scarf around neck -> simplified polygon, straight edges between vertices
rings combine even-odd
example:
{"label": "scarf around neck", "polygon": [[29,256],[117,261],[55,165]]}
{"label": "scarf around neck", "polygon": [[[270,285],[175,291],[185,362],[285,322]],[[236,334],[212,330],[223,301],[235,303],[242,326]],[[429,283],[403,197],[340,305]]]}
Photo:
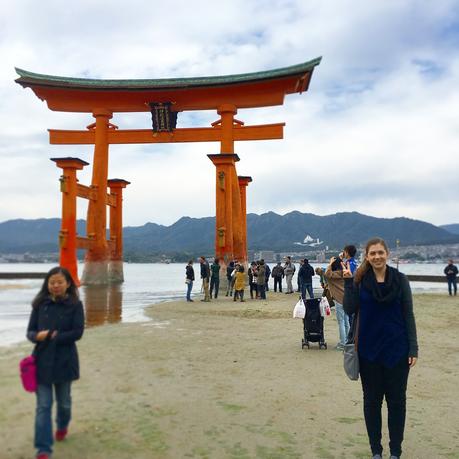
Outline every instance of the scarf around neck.
{"label": "scarf around neck", "polygon": [[399,295],[401,290],[401,285],[399,271],[392,267],[388,266],[386,268],[384,283],[384,289],[382,290],[376,279],[376,277],[372,267],[365,273],[362,279],[362,285],[366,290],[370,291],[376,302],[388,305],[392,304]]}

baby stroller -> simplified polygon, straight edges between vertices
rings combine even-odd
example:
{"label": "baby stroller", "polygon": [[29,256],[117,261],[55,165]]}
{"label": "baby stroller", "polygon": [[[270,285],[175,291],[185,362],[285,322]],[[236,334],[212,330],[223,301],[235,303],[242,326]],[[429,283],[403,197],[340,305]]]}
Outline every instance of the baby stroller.
{"label": "baby stroller", "polygon": [[303,299],[306,309],[306,314],[303,320],[304,333],[304,337],[302,340],[302,350],[306,347],[310,349],[310,342],[319,342],[319,349],[327,349],[327,344],[324,337],[324,327],[323,329],[324,319],[320,312],[320,298],[315,298],[313,299]]}

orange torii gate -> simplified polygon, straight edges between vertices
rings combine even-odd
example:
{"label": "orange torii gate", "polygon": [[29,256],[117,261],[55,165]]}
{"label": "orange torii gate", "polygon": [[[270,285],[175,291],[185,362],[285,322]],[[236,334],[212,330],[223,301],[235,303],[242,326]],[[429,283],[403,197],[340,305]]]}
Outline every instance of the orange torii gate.
{"label": "orange torii gate", "polygon": [[[240,160],[234,149],[235,141],[282,139],[284,123],[247,126],[235,117],[239,109],[283,105],[285,94],[302,93],[308,89],[314,68],[320,63],[321,57],[311,61],[293,66],[266,71],[235,75],[189,78],[121,80],[105,80],[61,77],[39,74],[16,68],[19,77],[15,82],[30,89],[54,111],[91,113],[95,120],[86,130],[49,130],[50,143],[63,145],[80,144],[94,145],[94,154],[91,186],[86,197],[81,189],[78,196],[89,198],[87,218],[87,238],[77,238],[68,245],[68,239],[75,215],[63,219],[61,238],[67,237],[67,244],[61,245],[61,264],[69,268],[76,279],[76,256],[70,258],[67,252],[82,248],[87,249],[82,284],[100,284],[122,281],[121,191],[129,182],[108,182],[108,153],[110,144],[201,142],[220,142],[220,153],[207,155],[216,167],[216,218],[215,253],[225,265],[233,259],[247,262],[246,188],[252,177],[237,176],[236,163]],[[153,130],[141,129],[121,130],[109,121],[115,112],[152,112]],[[216,110],[220,118],[209,127],[176,128],[177,113],[189,110]],[[106,205],[110,204],[118,216],[110,226],[110,240],[119,241],[114,255],[106,236]],[[71,161],[66,170],[81,169],[85,164],[76,158],[66,158]],[[60,168],[66,164],[54,157]],[[111,191],[107,196],[107,185]]]}

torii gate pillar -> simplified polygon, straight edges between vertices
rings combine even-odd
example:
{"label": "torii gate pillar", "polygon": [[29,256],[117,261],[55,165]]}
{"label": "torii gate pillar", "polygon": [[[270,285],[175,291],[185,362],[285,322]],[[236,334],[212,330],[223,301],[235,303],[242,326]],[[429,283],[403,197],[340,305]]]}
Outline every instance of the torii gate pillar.
{"label": "torii gate pillar", "polygon": [[109,252],[106,237],[107,218],[106,217],[108,166],[108,154],[109,150],[108,133],[109,129],[113,127],[109,122],[113,113],[105,109],[98,109],[93,111],[93,115],[96,120],[94,124],[88,127],[95,129],[94,155],[92,179],[91,186],[95,195],[95,199],[89,201],[87,217],[87,232],[88,238],[93,239],[95,243],[86,251],[85,264],[82,279],[83,284],[108,284],[108,268]]}
{"label": "torii gate pillar", "polygon": [[110,250],[110,261],[108,271],[108,275],[110,283],[121,283],[124,281],[123,262],[123,246],[122,223],[122,213],[123,189],[131,183],[122,179],[108,179],[108,185],[110,189],[110,194],[115,197],[115,205],[110,207],[110,241],[111,245]]}
{"label": "torii gate pillar", "polygon": [[248,261],[247,258],[247,221],[246,198],[246,189],[249,183],[252,182],[252,178],[249,176],[238,176],[239,189],[240,193],[241,202],[242,218],[242,231],[243,233],[242,238],[244,246],[243,245],[243,250],[247,259],[244,260]]}

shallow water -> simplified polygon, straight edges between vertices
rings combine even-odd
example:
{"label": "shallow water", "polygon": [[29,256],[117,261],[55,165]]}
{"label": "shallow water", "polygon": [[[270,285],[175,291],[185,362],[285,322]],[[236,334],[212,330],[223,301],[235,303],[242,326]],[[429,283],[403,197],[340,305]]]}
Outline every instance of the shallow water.
{"label": "shallow water", "polygon": [[[80,293],[85,307],[87,326],[93,326],[108,323],[145,321],[150,320],[143,314],[146,306],[161,302],[184,298],[185,294],[185,264],[131,264],[125,263],[124,268],[125,282],[119,286],[105,287],[80,287]],[[18,279],[12,280],[0,279],[0,345],[8,345],[25,340],[25,333],[30,312],[30,304],[42,284],[42,279]],[[399,271],[410,274],[443,275],[444,264],[402,264]],[[0,264],[0,272],[47,272],[55,264]],[[412,289],[416,292],[431,291],[442,292],[446,291],[446,284],[430,283],[412,283]],[[194,295],[200,295],[201,281],[197,280],[193,286]],[[319,279],[316,275],[314,279],[314,288],[320,288]],[[199,264],[195,264],[195,275],[199,278]],[[82,271],[81,264],[78,272]]]}

